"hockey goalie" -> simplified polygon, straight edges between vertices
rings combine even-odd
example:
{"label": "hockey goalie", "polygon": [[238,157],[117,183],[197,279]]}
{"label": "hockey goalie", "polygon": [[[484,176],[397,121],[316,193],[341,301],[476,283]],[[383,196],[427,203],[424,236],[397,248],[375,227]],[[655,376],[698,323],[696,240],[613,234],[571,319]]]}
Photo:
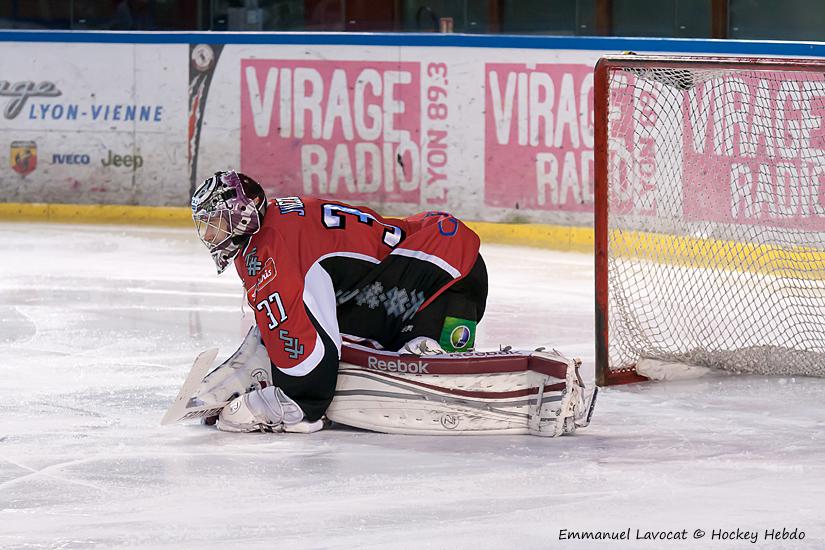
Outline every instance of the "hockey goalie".
{"label": "hockey goalie", "polygon": [[389,433],[455,434],[527,433],[558,437],[588,424],[593,404],[578,374],[578,363],[549,350],[473,352],[476,328],[484,313],[487,295],[487,274],[475,232],[446,212],[428,212],[401,219],[383,218],[370,209],[312,197],[266,198],[262,187],[246,174],[222,170],[202,183],[192,197],[192,211],[198,235],[210,252],[220,275],[233,261],[257,322],[236,352],[213,370],[217,349],[202,353],[162,423],[200,417],[224,431],[316,432],[324,427],[327,420],[354,427]]}

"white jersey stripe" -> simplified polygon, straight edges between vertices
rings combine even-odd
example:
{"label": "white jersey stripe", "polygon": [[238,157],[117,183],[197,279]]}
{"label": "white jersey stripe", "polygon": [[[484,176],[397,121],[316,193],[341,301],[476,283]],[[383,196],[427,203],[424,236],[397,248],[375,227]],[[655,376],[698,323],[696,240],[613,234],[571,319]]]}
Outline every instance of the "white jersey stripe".
{"label": "white jersey stripe", "polygon": [[404,256],[418,259],[432,263],[451,275],[454,278],[458,278],[462,275],[458,270],[439,257],[415,250],[395,248],[390,254]]}
{"label": "white jersey stripe", "polygon": [[[330,276],[316,261],[307,272],[304,283],[303,302],[320,326],[320,330],[324,331],[336,345],[338,357],[340,358],[341,348],[341,337],[337,323],[335,291]],[[316,334],[315,346],[312,353],[295,366],[285,369],[278,369],[283,373],[292,376],[302,376],[308,374],[321,362],[325,353],[324,344],[320,334]]]}
{"label": "white jersey stripe", "polygon": [[320,257],[316,260],[316,264],[330,257],[345,257],[367,261],[376,264],[380,263],[379,259],[371,256],[355,252],[341,251],[326,254]]}

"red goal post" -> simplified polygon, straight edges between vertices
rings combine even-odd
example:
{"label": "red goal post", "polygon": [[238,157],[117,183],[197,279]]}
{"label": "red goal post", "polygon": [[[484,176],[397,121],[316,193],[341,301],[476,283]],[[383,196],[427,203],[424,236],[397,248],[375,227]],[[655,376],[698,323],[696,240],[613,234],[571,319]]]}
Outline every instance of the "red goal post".
{"label": "red goal post", "polygon": [[825,59],[644,56],[627,54],[600,58],[594,73],[596,372],[598,385],[620,384],[648,379],[636,371],[641,363],[685,364],[764,374],[825,375]]}

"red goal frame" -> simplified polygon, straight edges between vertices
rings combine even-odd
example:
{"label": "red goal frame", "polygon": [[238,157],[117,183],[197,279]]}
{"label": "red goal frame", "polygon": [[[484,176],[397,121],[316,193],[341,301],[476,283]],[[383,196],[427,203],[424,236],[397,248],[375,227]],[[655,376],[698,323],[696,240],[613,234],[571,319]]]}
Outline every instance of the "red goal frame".
{"label": "red goal frame", "polygon": [[784,72],[825,72],[825,60],[810,58],[776,58],[772,59],[745,57],[703,56],[647,56],[631,54],[603,56],[596,64],[594,71],[594,245],[595,271],[595,340],[596,382],[599,386],[623,384],[649,380],[636,372],[633,366],[617,370],[609,370],[608,295],[608,126],[609,79],[611,70],[664,68],[705,69],[733,69],[772,70]]}

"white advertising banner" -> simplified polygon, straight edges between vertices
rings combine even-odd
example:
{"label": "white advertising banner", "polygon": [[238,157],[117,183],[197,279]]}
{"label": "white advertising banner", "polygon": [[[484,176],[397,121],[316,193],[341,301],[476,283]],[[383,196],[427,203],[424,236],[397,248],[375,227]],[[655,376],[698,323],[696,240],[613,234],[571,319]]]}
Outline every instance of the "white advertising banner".
{"label": "white advertising banner", "polygon": [[186,45],[142,44],[108,44],[5,42],[0,44],[0,163],[0,191],[4,202],[84,203],[150,205],[184,204],[187,180]]}
{"label": "white advertising banner", "polygon": [[[196,184],[218,169],[237,168],[261,182],[271,196],[320,195],[377,208],[390,216],[426,210],[447,210],[466,219],[591,226],[594,190],[593,67],[600,56],[628,48],[624,40],[609,41],[617,50],[387,45],[323,44],[205,44],[192,37],[190,43],[79,43],[0,42],[0,140],[0,191],[5,202],[60,202],[185,206]],[[812,192],[812,201],[823,201],[821,188]],[[584,44],[587,39],[569,39],[565,43]]]}

